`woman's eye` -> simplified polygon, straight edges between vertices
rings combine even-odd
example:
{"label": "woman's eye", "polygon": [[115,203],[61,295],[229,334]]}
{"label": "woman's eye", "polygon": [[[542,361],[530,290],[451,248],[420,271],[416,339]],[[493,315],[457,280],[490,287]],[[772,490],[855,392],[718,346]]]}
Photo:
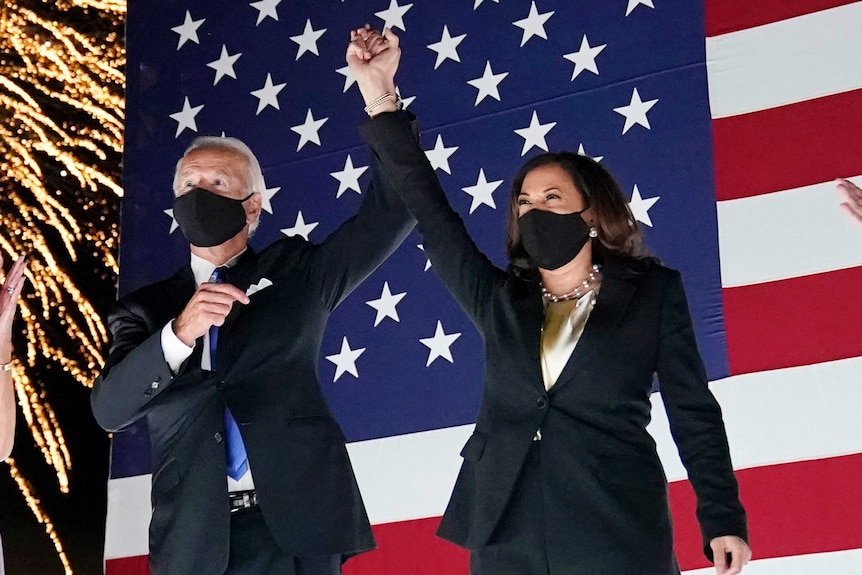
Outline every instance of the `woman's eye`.
{"label": "woman's eye", "polygon": [[519,206],[524,205],[528,205],[529,203],[530,202],[526,199],[524,198],[520,198],[516,201]]}
{"label": "woman's eye", "polygon": [[555,199],[561,199],[559,195],[554,193],[553,193],[546,195],[546,200]]}

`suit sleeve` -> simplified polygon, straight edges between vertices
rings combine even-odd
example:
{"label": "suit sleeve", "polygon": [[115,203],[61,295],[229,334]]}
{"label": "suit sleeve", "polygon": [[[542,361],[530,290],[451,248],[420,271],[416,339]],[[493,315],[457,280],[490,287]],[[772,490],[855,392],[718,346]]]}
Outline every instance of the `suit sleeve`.
{"label": "suit sleeve", "polygon": [[678,272],[673,271],[666,287],[662,312],[658,366],[661,394],[669,420],[671,432],[697,497],[697,516],[700,524],[705,554],[712,562],[712,552],[709,543],[715,537],[733,535],[749,541],[745,512],[739,500],[737,482],[733,472],[720,406],[709,389],[707,375],[698,350],[682,282]]}
{"label": "suit sleeve", "polygon": [[311,269],[313,280],[322,295],[324,303],[331,310],[337,306],[392,253],[396,250],[415,226],[415,221],[397,192],[388,183],[388,179],[376,159],[372,158],[372,180],[357,214],[346,221],[320,244],[312,247]]}
{"label": "suit sleeve", "polygon": [[467,232],[462,220],[450,205],[435,173],[419,143],[406,112],[380,114],[362,128],[362,134],[380,164],[388,185],[400,193],[417,222],[417,227],[423,239],[423,247],[431,262],[434,270],[471,318],[476,321],[484,308],[483,304],[492,292],[494,286],[505,281],[506,275],[479,251]]}
{"label": "suit sleeve", "polygon": [[151,326],[145,318],[146,314],[136,306],[120,301],[115,304],[107,318],[112,338],[107,364],[95,382],[91,396],[91,407],[95,418],[101,427],[108,431],[118,431],[132,424],[146,414],[148,406],[175,377],[165,359],[161,344],[161,331],[155,326]]}

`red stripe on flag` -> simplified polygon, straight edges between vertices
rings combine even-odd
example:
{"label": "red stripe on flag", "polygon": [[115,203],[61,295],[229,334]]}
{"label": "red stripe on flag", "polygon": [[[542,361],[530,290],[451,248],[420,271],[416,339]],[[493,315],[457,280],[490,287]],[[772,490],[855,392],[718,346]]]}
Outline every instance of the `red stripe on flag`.
{"label": "red stripe on flag", "polygon": [[762,0],[755,2],[748,0],[706,0],[706,35],[710,37],[767,24],[823,10],[853,3],[854,0]]}
{"label": "red stripe on flag", "polygon": [[105,561],[105,575],[149,575],[148,560],[147,555],[113,559]]}
{"label": "red stripe on flag", "polygon": [[447,575],[462,575],[469,572],[469,555],[467,551],[434,535],[440,520],[440,517],[376,525],[372,527],[378,544],[378,549],[361,555],[347,562],[344,571],[345,575]]}
{"label": "red stripe on flag", "polygon": [[[862,516],[858,513],[862,506],[862,490],[858,487],[862,474],[862,454],[762,467],[737,471],[742,501],[747,511],[751,543],[754,557],[760,559],[837,551],[862,547]],[[693,491],[687,480],[670,484],[670,497],[675,529],[675,551],[682,570],[701,568],[709,565],[702,551],[699,530],[694,514],[695,500]]]}
{"label": "red stripe on flag", "polygon": [[862,90],[851,91],[757,112],[712,120],[717,200],[730,200],[795,188],[862,173],[862,154],[859,150],[858,134],[862,131]]}
{"label": "red stripe on flag", "polygon": [[[773,282],[723,289],[728,354],[730,370],[733,375],[839,360],[862,355],[862,307],[859,303],[860,286],[862,286],[862,267],[847,269]],[[818,249],[829,249],[823,246],[811,246],[815,254]]]}

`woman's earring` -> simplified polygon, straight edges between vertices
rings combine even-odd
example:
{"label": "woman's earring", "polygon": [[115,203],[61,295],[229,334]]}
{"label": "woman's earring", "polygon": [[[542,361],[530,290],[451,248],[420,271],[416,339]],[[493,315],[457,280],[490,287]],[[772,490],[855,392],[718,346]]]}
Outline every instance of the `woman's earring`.
{"label": "woman's earring", "polygon": [[597,229],[595,227],[591,227],[589,233],[589,237],[592,238],[596,238],[598,235]]}

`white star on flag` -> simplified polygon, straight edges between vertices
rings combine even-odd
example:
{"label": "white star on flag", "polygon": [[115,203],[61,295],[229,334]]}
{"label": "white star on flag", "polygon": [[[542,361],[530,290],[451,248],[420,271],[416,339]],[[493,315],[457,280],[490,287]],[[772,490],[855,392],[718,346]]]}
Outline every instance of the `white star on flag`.
{"label": "white star on flag", "polygon": [[171,114],[169,117],[178,122],[175,138],[177,138],[185,129],[189,129],[197,133],[197,128],[195,118],[198,113],[204,108],[204,105],[193,107],[190,106],[188,97],[185,97],[183,107],[181,111]]}
{"label": "white star on flag", "polygon": [[208,63],[207,66],[215,70],[215,76],[213,85],[216,85],[224,76],[228,76],[237,79],[233,66],[242,54],[241,52],[234,55],[230,55],[227,50],[225,45],[223,45],[221,51],[220,57],[216,60]]}
{"label": "white star on flag", "polygon": [[303,33],[296,36],[290,36],[290,39],[298,45],[297,54],[295,60],[297,60],[306,52],[310,52],[315,55],[319,55],[317,42],[327,29],[314,30],[311,23],[310,19],[307,19]]}
{"label": "white star on flag", "polygon": [[271,201],[275,194],[281,190],[281,187],[275,187],[273,188],[267,188],[261,192],[262,200],[262,209],[268,213],[273,214],[273,209],[271,203]]}
{"label": "white star on flag", "polygon": [[582,156],[590,157],[591,158],[597,162],[600,162],[603,158],[603,156],[593,156],[587,153],[586,152],[583,143],[580,143],[578,149],[577,153]]}
{"label": "white star on flag", "polygon": [[171,234],[178,228],[178,224],[175,218],[173,213],[173,209],[167,209],[162,211],[171,218],[171,226],[169,232]]}
{"label": "white star on flag", "polygon": [[416,99],[416,96],[410,97],[402,97],[398,86],[396,86],[396,93],[397,97],[401,100],[403,107],[406,110],[411,103]]}
{"label": "white star on flag", "polygon": [[343,92],[344,93],[357,81],[350,70],[349,66],[345,66],[336,70],[337,73],[343,75],[345,78]]}
{"label": "white star on flag", "polygon": [[622,107],[614,108],[614,111],[625,117],[625,123],[622,132],[624,134],[632,127],[636,124],[638,124],[650,130],[650,125],[647,118],[647,113],[658,101],[658,99],[651,100],[644,102],[641,98],[636,87],[635,87],[632,94],[630,104]]}
{"label": "white star on flag", "polygon": [[392,294],[387,280],[383,286],[380,298],[364,302],[368,305],[376,310],[376,315],[374,327],[378,326],[382,320],[388,317],[399,323],[400,321],[396,307],[399,302],[406,296],[406,292],[396,294]]}
{"label": "white star on flag", "polygon": [[426,368],[439,357],[441,357],[454,364],[450,349],[451,345],[461,336],[461,333],[446,334],[443,329],[442,323],[438,319],[436,330],[434,336],[429,338],[421,338],[419,341],[424,345],[429,348],[429,354],[426,364]]}
{"label": "white star on flag", "polygon": [[660,196],[649,198],[642,198],[637,185],[635,185],[633,189],[631,201],[629,203],[629,207],[635,219],[651,227],[653,226],[651,219],[648,212],[651,207],[660,199]]}
{"label": "white star on flag", "polygon": [[355,362],[362,354],[366,348],[351,349],[346,336],[343,338],[340,353],[324,357],[336,366],[333,382],[337,381],[343,373],[349,373],[357,378],[359,377]]}
{"label": "white star on flag", "polygon": [[459,148],[456,146],[446,148],[443,143],[442,136],[438,134],[434,148],[430,150],[425,151],[426,156],[434,169],[439,169],[451,175],[451,172],[448,160]]}
{"label": "white star on flag", "polygon": [[[423,271],[426,271],[432,267],[432,265],[429,258],[428,259],[426,255],[426,260]],[[417,247],[424,252],[424,245],[422,244],[418,244]]]}
{"label": "white star on flag", "polygon": [[297,151],[301,150],[306,143],[311,142],[319,146],[321,145],[318,132],[322,126],[329,118],[323,118],[315,120],[310,109],[308,109],[306,118],[303,124],[292,126],[290,130],[300,135],[299,144],[298,142]]}
{"label": "white star on flag", "polygon": [[502,180],[487,182],[483,169],[480,169],[476,184],[461,189],[473,198],[469,212],[471,214],[482,204],[489,206],[493,209],[497,209],[492,194],[500,185],[503,181]]}
{"label": "white star on flag", "polygon": [[197,33],[197,29],[205,22],[205,19],[193,20],[189,11],[186,11],[183,24],[171,28],[171,30],[179,35],[177,50],[179,50],[188,40],[198,44],[200,43]]}
{"label": "white star on flag", "polygon": [[298,213],[294,226],[280,230],[281,233],[288,237],[299,236],[308,241],[310,232],[318,226],[319,222],[313,222],[305,223],[301,209]]}
{"label": "white star on flag", "polygon": [[628,3],[626,11],[626,18],[638,5],[643,5],[654,9],[653,0],[628,0]]}
{"label": "white star on flag", "polygon": [[545,137],[556,124],[556,122],[552,122],[545,124],[541,124],[538,119],[536,111],[533,111],[530,125],[526,128],[513,130],[525,140],[521,154],[522,157],[533,147],[538,147],[544,151],[548,151],[548,147],[546,142]]}
{"label": "white star on flag", "polygon": [[486,97],[491,97],[499,101],[501,100],[498,89],[499,83],[508,76],[508,72],[494,74],[489,61],[486,61],[484,72],[482,77],[470,80],[466,83],[478,89],[478,91],[474,107],[478,105]]}
{"label": "white star on flag", "polygon": [[[481,5],[484,0],[474,0],[474,11]],[[499,3],[499,0],[492,0],[493,2],[498,3]]]}
{"label": "white star on flag", "polygon": [[359,182],[359,178],[368,168],[368,166],[354,167],[350,153],[348,153],[343,170],[329,173],[331,176],[339,181],[339,185],[336,197],[338,199],[346,190],[353,190],[361,194],[361,188]]}
{"label": "white star on flag", "polygon": [[582,72],[586,70],[598,75],[599,73],[595,59],[602,51],[606,46],[606,44],[591,47],[588,42],[587,36],[584,34],[579,50],[562,56],[574,64],[574,68],[571,80],[572,81]]}
{"label": "white star on flag", "polygon": [[434,67],[435,71],[446,59],[450,59],[456,62],[460,62],[460,58],[457,52],[457,46],[466,38],[466,34],[453,37],[450,34],[446,25],[444,25],[440,41],[428,45],[427,47],[437,53],[436,61]]}
{"label": "white star on flag", "polygon": [[256,25],[257,27],[266,17],[270,17],[276,21],[278,21],[277,7],[281,2],[281,0],[259,0],[261,1],[251,2],[249,5],[259,11],[257,18]]}
{"label": "white star on flag", "polygon": [[397,0],[390,0],[389,8],[383,11],[375,12],[375,15],[384,21],[382,28],[399,28],[402,30],[407,31],[403,21],[404,14],[414,5],[412,3],[401,6],[398,4]]}
{"label": "white star on flag", "polygon": [[535,1],[532,1],[530,11],[528,17],[512,23],[523,30],[522,40],[520,46],[523,47],[528,40],[534,36],[538,36],[544,39],[548,39],[543,25],[547,22],[547,20],[555,13],[552,11],[540,14],[537,9]]}
{"label": "white star on flag", "polygon": [[264,86],[260,89],[252,91],[251,95],[259,99],[256,115],[259,115],[267,106],[271,106],[278,110],[280,109],[277,97],[280,92],[284,89],[286,83],[274,85],[270,73],[268,73],[265,82]]}

